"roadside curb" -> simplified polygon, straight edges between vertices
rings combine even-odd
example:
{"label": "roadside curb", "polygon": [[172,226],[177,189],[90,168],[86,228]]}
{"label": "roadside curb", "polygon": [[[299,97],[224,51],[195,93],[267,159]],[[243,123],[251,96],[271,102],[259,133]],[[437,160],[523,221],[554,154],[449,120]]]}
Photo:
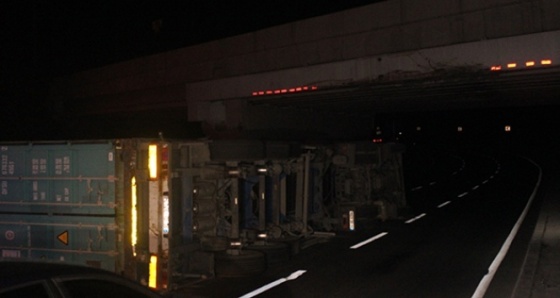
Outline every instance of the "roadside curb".
{"label": "roadside curb", "polygon": [[560,258],[560,239],[559,235],[560,219],[560,201],[557,200],[557,194],[560,194],[560,186],[553,182],[548,184],[552,188],[544,198],[536,225],[528,247],[522,269],[519,275],[511,297],[517,298],[536,297],[560,297],[560,268],[558,265]]}

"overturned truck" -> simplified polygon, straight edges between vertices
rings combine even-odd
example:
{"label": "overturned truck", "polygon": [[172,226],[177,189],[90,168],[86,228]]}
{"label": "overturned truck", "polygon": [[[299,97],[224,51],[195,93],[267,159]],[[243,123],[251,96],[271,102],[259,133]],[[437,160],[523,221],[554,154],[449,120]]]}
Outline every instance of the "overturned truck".
{"label": "overturned truck", "polygon": [[49,262],[66,262],[97,267],[116,272],[153,288],[164,290],[181,286],[189,278],[244,275],[258,273],[285,260],[305,247],[324,240],[340,231],[350,231],[368,223],[397,217],[406,204],[401,160],[402,146],[395,144],[352,143],[317,145],[280,142],[239,141],[121,139],[89,141],[18,143],[1,144],[0,201],[0,247],[3,260],[18,259]]}

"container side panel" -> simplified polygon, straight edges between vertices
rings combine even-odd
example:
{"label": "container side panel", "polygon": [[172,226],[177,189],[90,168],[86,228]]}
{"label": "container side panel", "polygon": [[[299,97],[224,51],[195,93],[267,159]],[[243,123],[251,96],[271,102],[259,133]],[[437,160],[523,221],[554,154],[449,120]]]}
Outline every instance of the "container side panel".
{"label": "container side panel", "polygon": [[50,144],[12,144],[0,145],[0,249],[2,258],[16,258],[75,263],[116,271],[121,270],[119,266],[119,249],[117,245],[121,238],[116,219],[117,210],[122,207],[117,204],[115,184],[120,182],[117,176],[115,158],[116,150],[111,142],[106,143]]}
{"label": "container side panel", "polygon": [[113,217],[72,216],[74,217],[62,216],[8,214],[3,216],[0,222],[0,231],[2,235],[0,239],[0,247],[3,257],[28,258],[39,260],[75,263],[103,268],[114,271],[116,263],[117,251],[117,231]]}
{"label": "container side panel", "polygon": [[15,145],[1,146],[0,197],[0,204],[3,212],[82,214],[113,214],[115,206],[115,153],[112,144],[105,144],[29,145]]}

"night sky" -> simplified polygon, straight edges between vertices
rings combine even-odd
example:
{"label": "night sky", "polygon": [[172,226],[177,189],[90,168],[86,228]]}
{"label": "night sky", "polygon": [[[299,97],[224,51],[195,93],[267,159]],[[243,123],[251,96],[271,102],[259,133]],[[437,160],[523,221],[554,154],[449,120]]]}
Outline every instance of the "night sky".
{"label": "night sky", "polygon": [[252,31],[268,27],[376,2],[380,0],[341,0],[335,1],[313,0],[300,0],[274,1],[270,0],[248,1],[215,0],[165,1],[70,1],[48,0],[3,0],[0,5],[1,37],[2,42],[0,78],[3,86],[8,82],[57,76],[103,65]]}

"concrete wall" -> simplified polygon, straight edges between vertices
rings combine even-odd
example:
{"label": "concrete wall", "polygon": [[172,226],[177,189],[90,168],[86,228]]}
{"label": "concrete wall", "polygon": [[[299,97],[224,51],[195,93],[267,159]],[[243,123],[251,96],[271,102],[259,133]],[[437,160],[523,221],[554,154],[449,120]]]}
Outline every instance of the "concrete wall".
{"label": "concrete wall", "polygon": [[[362,79],[397,70],[406,70],[406,63],[417,63],[414,59],[423,59],[417,50],[441,48],[433,54],[438,55],[455,45],[469,43],[476,48],[476,43],[501,38],[556,30],[560,29],[560,0],[390,0],[371,5],[275,27],[238,36],[94,69],[57,80],[53,85],[52,91],[53,99],[61,102],[79,99],[90,102],[89,106],[97,106],[103,110],[117,110],[136,104],[134,94],[145,94],[135,107],[152,109],[159,104],[180,107],[188,107],[188,118],[194,121],[203,121],[213,113],[208,104],[200,105],[199,101],[244,97],[259,89],[282,88],[328,81]],[[227,110],[216,122],[229,122]],[[240,115],[230,115],[235,122],[243,120]],[[417,57],[410,61],[410,52],[416,52]],[[163,91],[169,87],[176,91],[171,92]],[[399,53],[403,53],[401,59],[396,59]],[[229,126],[236,126],[240,123],[230,123]]]}
{"label": "concrete wall", "polygon": [[[503,37],[560,29],[560,1],[554,0],[391,0],[350,10],[275,27],[255,32],[104,67],[81,73],[66,79],[54,90],[58,94],[63,92],[69,96],[85,97],[100,94],[127,92],[131,90],[151,88],[164,85],[200,81],[312,65],[376,55]],[[63,91],[70,81],[74,87],[69,90]]]}

